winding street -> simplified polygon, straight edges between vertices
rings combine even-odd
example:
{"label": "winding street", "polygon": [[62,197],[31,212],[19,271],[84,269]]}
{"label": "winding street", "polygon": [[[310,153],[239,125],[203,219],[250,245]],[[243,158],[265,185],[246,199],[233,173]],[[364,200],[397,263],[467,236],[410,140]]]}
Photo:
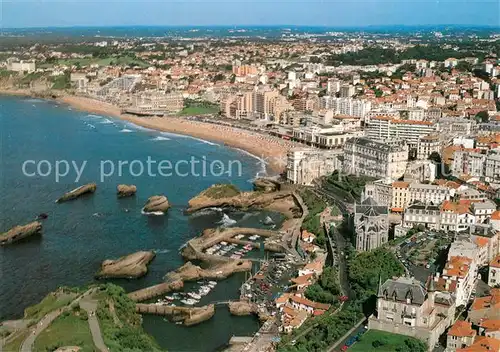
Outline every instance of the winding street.
{"label": "winding street", "polygon": [[86,297],[80,301],[80,307],[85,310],[88,314],[88,322],[94,344],[101,352],[107,352],[109,351],[104,342],[98,320],[96,316],[97,304],[97,300],[94,300],[88,297]]}
{"label": "winding street", "polygon": [[[95,289],[89,289],[66,306],[50,312],[43,317],[36,325],[27,338],[22,342],[20,349],[21,352],[32,352],[34,343],[39,334],[45,330],[52,322],[71,306],[76,303],[80,304],[80,307],[88,311],[85,307],[95,310],[93,302],[97,308],[97,302],[89,299],[88,296],[94,293]],[[94,314],[91,320],[91,317],[89,313],[89,325],[95,345],[103,352],[108,352],[108,350],[104,344],[100,331],[97,319]],[[96,329],[96,336],[94,336],[94,332]],[[83,302],[84,306],[81,305]]]}
{"label": "winding street", "polygon": [[54,321],[64,310],[62,309],[58,309],[47,314],[37,323],[35,328],[23,342],[20,349],[21,352],[31,352],[35,341],[38,335]]}

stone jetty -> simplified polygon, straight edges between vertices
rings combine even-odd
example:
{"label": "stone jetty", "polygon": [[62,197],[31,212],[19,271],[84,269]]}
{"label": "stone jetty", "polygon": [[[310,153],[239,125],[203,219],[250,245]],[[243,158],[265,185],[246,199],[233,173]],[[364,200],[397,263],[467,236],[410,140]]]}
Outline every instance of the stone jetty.
{"label": "stone jetty", "polygon": [[166,282],[162,283],[152,286],[128,293],[127,295],[132,301],[139,302],[144,301],[149,299],[155,297],[174,291],[178,291],[183,289],[184,285],[183,281],[179,280],[171,282]]}
{"label": "stone jetty", "polygon": [[134,185],[129,185],[121,184],[117,186],[117,194],[119,198],[129,197],[135,195],[137,191],[137,187]]}
{"label": "stone jetty", "polygon": [[145,275],[147,272],[147,266],[153,259],[156,254],[152,251],[140,251],[126,256],[124,256],[116,260],[105,260],[101,265],[101,269],[96,275],[97,278],[138,278]]}
{"label": "stone jetty", "polygon": [[88,183],[90,184],[83,185],[75,189],[64,194],[63,196],[56,200],[56,203],[60,203],[76,199],[86,194],[90,194],[95,192],[97,188],[97,187],[96,183]]}
{"label": "stone jetty", "polygon": [[167,305],[151,304],[136,304],[136,312],[143,314],[151,314],[169,316],[175,321],[181,321],[186,326],[190,326],[195,325],[210,319],[215,313],[215,305],[212,304],[207,306],[190,308],[186,307],[175,307]]}
{"label": "stone jetty", "polygon": [[143,212],[148,213],[154,213],[161,212],[165,213],[170,207],[167,197],[163,195],[158,195],[160,196],[154,196],[150,197],[143,208]]}
{"label": "stone jetty", "polygon": [[41,234],[42,226],[40,222],[36,221],[26,225],[20,226],[16,226],[8,231],[0,235],[0,245],[7,245],[18,241],[23,239],[34,235]]}

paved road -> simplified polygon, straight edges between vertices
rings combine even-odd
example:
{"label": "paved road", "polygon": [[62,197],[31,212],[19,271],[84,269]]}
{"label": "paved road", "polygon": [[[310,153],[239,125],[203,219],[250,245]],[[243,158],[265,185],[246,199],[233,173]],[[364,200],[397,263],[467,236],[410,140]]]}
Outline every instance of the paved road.
{"label": "paved road", "polygon": [[24,352],[31,352],[35,341],[38,335],[45,329],[58,317],[69,307],[78,302],[85,297],[89,295],[94,292],[94,289],[90,289],[83,294],[78,297],[65,307],[53,311],[45,315],[30,332],[29,336],[24,340],[19,351]]}
{"label": "paved road", "polygon": [[52,323],[52,321],[56,319],[63,311],[63,309],[59,309],[49,313],[43,317],[30,334],[22,343],[20,351],[23,352],[31,352],[36,338],[42,331]]}
{"label": "paved road", "polygon": [[88,322],[94,344],[101,352],[107,352],[109,351],[104,342],[98,320],[96,316],[97,304],[97,300],[93,300],[87,297],[80,301],[80,307],[85,310],[88,314]]}

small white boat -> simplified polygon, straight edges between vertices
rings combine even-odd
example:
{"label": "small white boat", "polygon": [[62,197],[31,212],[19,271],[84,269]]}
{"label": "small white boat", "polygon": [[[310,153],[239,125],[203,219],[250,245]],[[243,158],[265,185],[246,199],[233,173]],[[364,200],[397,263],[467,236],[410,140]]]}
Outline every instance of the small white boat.
{"label": "small white boat", "polygon": [[189,298],[190,297],[198,300],[202,298],[201,297],[199,294],[193,292],[189,292],[191,293],[188,293]]}
{"label": "small white boat", "polygon": [[181,302],[186,305],[193,305],[197,303],[198,303],[198,301],[194,299],[184,299],[186,300],[182,300]]}
{"label": "small white boat", "polygon": [[169,301],[173,301],[175,298],[172,296],[165,296],[165,299]]}
{"label": "small white boat", "polygon": [[215,285],[213,286],[217,285],[217,282],[215,281],[210,281],[208,283],[210,286]]}
{"label": "small white boat", "polygon": [[225,246],[229,245],[228,244],[228,243],[224,241],[223,241],[219,243],[222,245]]}

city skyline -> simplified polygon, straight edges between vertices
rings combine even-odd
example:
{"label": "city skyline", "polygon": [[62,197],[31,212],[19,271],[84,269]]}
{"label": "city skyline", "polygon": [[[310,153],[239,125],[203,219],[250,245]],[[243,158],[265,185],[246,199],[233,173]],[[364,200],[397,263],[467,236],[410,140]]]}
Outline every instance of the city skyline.
{"label": "city skyline", "polygon": [[[351,2],[341,1],[317,1],[302,3],[296,1],[282,0],[267,2],[257,0],[215,1],[195,0],[181,1],[149,1],[145,2],[131,1],[124,3],[109,1],[102,3],[95,1],[49,1],[39,2],[20,0],[12,0],[2,2],[0,24],[2,28],[64,27],[81,26],[94,26],[98,27],[121,26],[246,26],[254,25],[259,26],[284,25],[297,26],[355,27],[403,25],[411,26],[424,25],[452,25],[499,26],[498,2],[477,0],[469,1],[443,1],[423,0],[419,1],[369,0]],[[26,12],[26,6],[30,6],[31,10]]]}

